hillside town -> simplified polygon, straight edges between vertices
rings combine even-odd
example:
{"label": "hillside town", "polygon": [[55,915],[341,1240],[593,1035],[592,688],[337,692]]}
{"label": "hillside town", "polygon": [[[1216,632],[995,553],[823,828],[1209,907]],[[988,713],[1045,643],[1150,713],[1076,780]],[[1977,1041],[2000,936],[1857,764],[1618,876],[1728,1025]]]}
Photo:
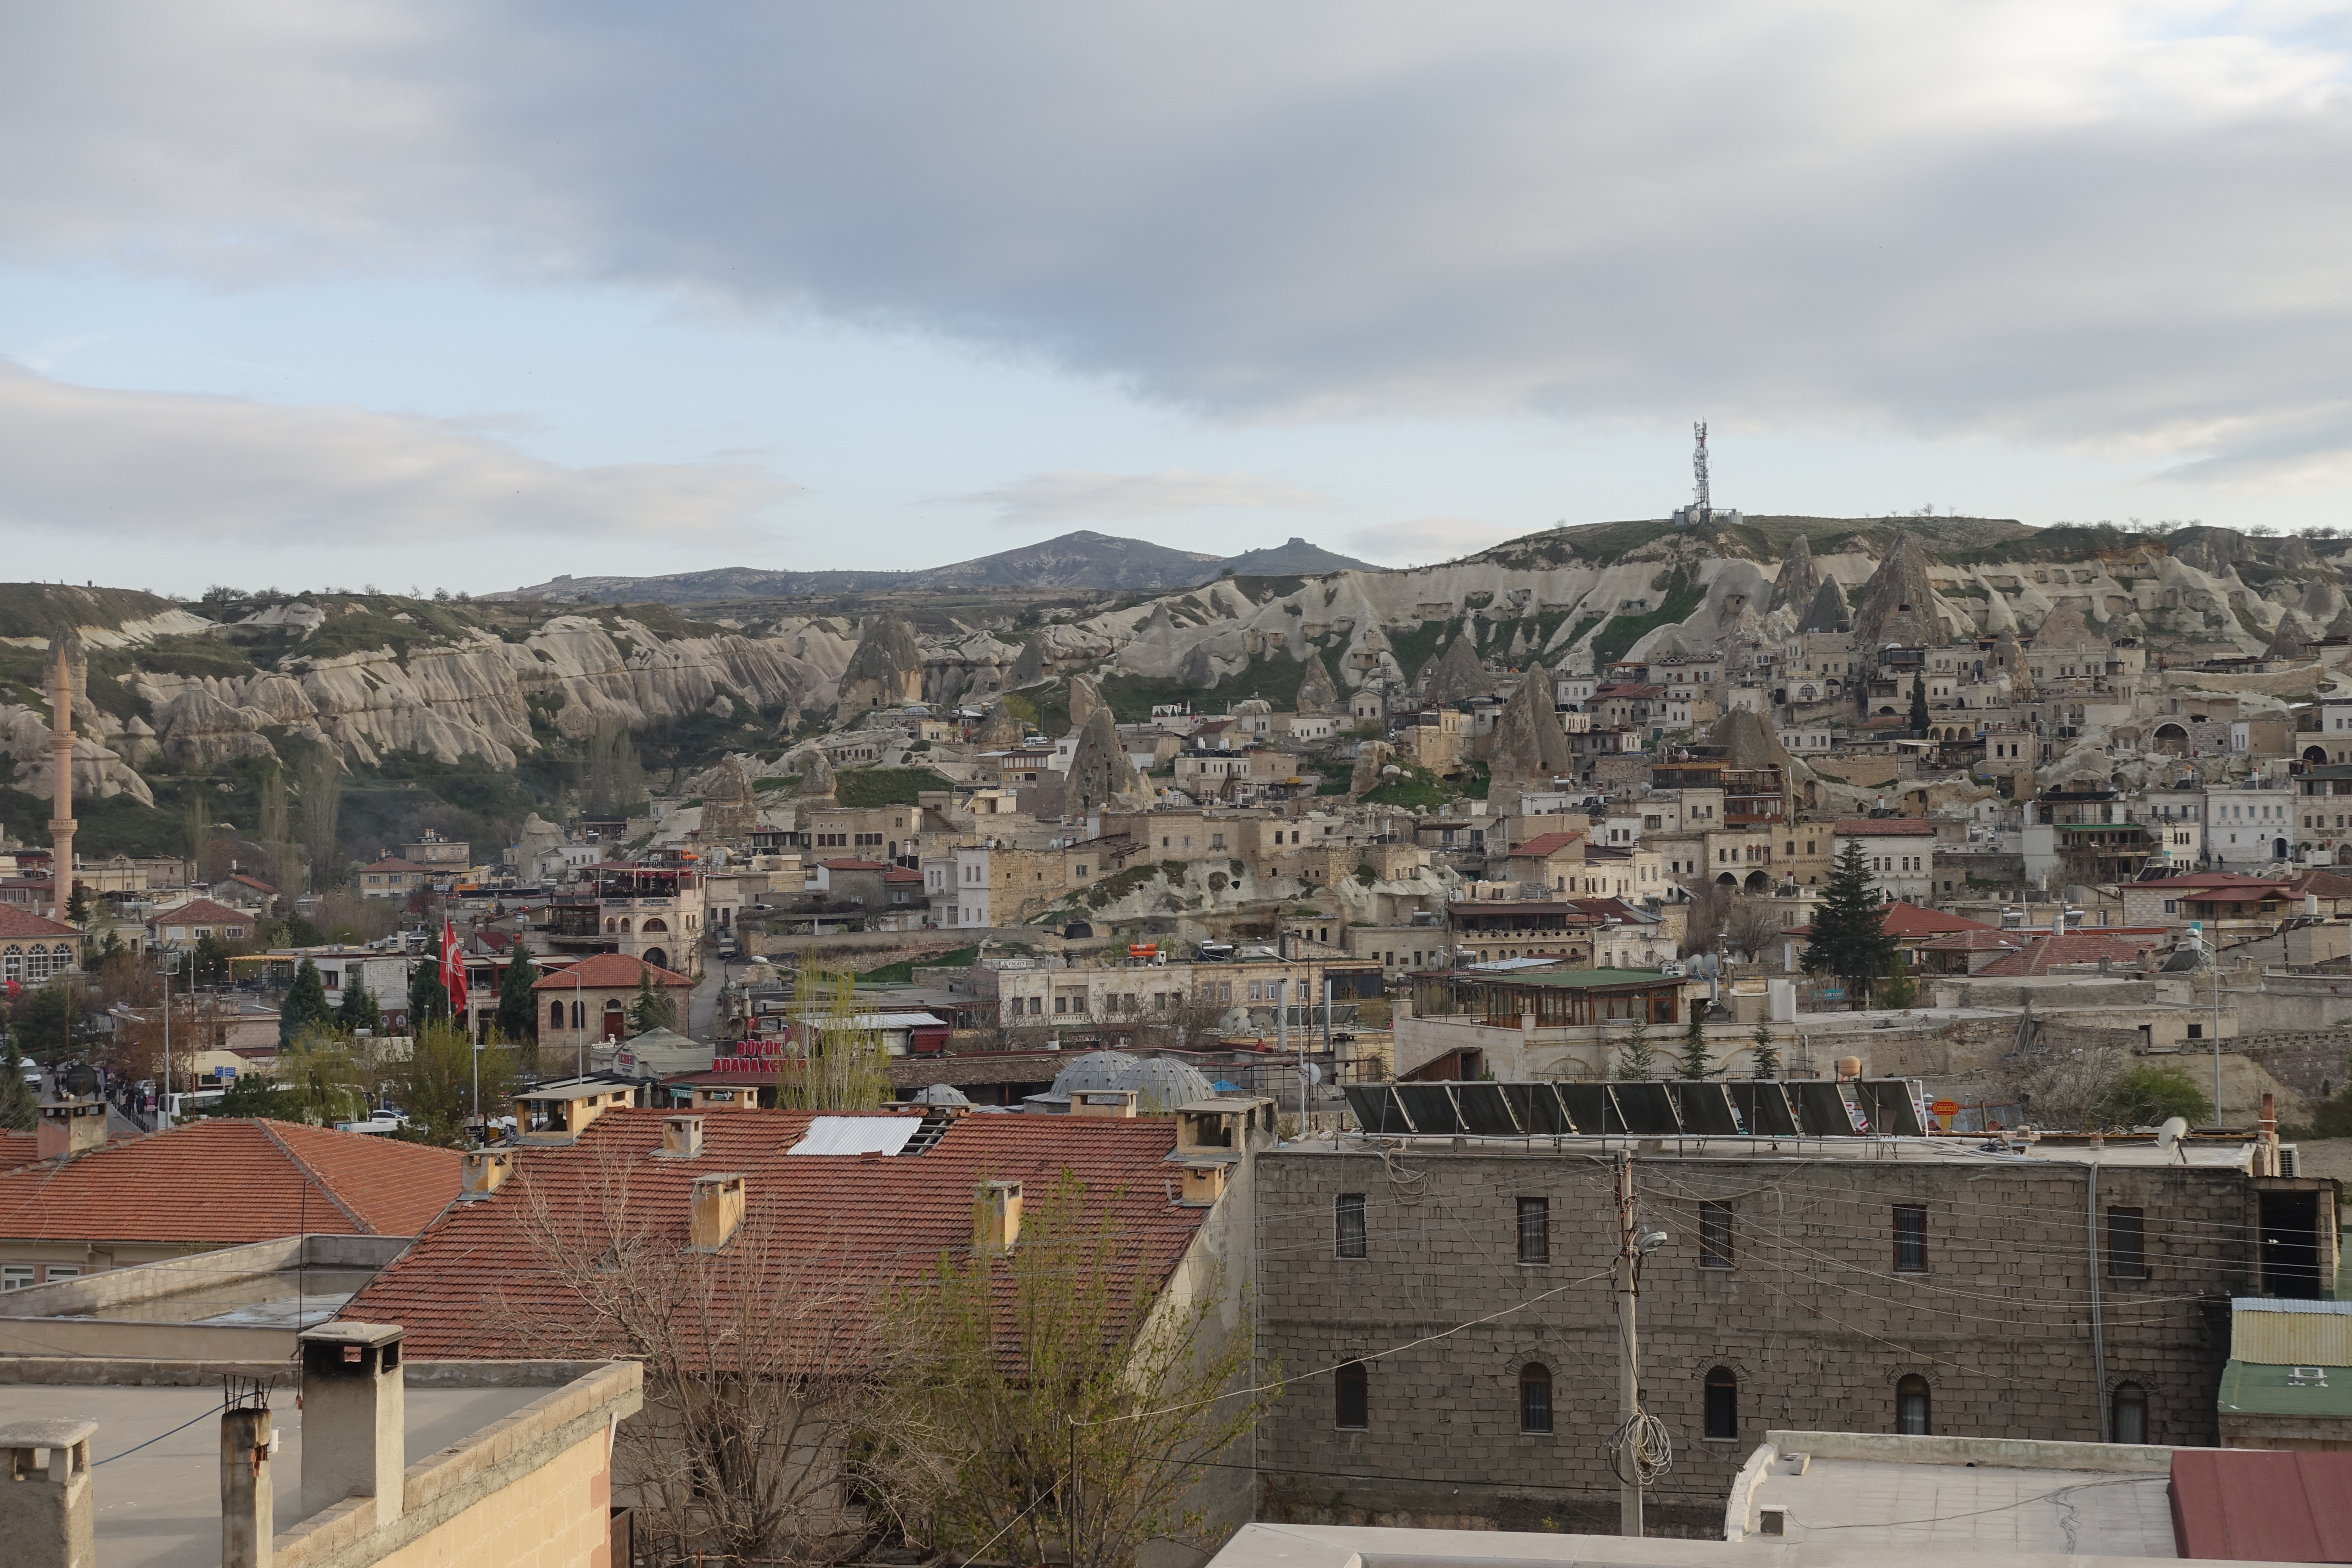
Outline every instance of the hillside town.
{"label": "hillside town", "polygon": [[[634,1557],[757,1546],[833,1561],[904,1529],[852,1494],[940,1510],[929,1539],[952,1552],[1015,1527],[1047,1558],[1077,1529],[939,1489],[941,1473],[1011,1475],[1025,1436],[911,1455],[904,1470],[790,1472],[785,1501],[717,1503],[694,1456],[731,1440],[676,1405],[715,1352],[677,1340],[679,1312],[725,1312],[745,1355],[824,1300],[823,1377],[776,1342],[804,1443],[854,1449],[911,1365],[936,1379],[959,1288],[919,1259],[964,1254],[1031,1290],[1019,1258],[1060,1257],[1091,1226],[1114,1243],[1093,1289],[1156,1306],[1087,1377],[1141,1378],[1178,1409],[1076,1455],[1071,1486],[1130,1465],[1137,1440],[1184,1457],[1134,1491],[1104,1561],[1188,1562],[1244,1525],[1619,1531],[1699,1542],[1890,1525],[1867,1433],[1943,1439],[1904,1463],[2045,1469],[2016,1500],[2018,1540],[2062,1543],[2064,1489],[2115,1472],[2179,1500],[2187,1451],[2352,1449],[2344,1415],[2295,1391],[2338,1355],[2339,1175],[2352,1169],[2352,840],[2326,799],[2352,782],[2352,605],[2315,579],[2256,650],[2163,628],[2213,537],[1987,572],[1977,600],[1900,524],[1816,556],[1802,528],[1776,563],[1694,555],[1687,517],[1634,546],[1698,580],[1665,620],[1637,597],[1590,626],[1468,595],[1349,660],[1242,631],[1252,666],[1297,665],[1282,696],[1217,697],[1217,616],[1182,655],[1200,682],[1139,683],[1134,645],[1170,633],[1170,597],[1108,657],[1046,626],[994,663],[884,608],[859,622],[820,723],[666,773],[626,752],[496,843],[420,826],[325,869],[290,824],[326,784],[316,763],[252,830],[209,823],[176,853],[83,853],[75,791],[110,775],[83,631],[46,640],[48,841],[10,844],[1,952],[24,1066],[0,1186],[0,1382],[44,1364],[413,1357],[445,1400],[541,1362],[549,1464],[594,1410],[628,1437]],[[2175,1523],[2118,1496],[2101,1523],[2137,1555],[2173,1555]],[[673,1226],[697,1265],[584,1294]],[[1853,1478],[1823,1495],[1770,1456],[1796,1442]],[[1279,605],[1381,592],[1351,569],[1287,589]]]}

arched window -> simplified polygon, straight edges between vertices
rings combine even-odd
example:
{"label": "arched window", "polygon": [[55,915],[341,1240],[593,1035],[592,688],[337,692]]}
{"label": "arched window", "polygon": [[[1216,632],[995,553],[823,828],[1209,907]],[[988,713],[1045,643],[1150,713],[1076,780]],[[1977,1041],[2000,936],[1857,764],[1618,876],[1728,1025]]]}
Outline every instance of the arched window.
{"label": "arched window", "polygon": [[14,980],[22,978],[24,972],[24,958],[21,947],[12,944],[0,952],[0,978]]}
{"label": "arched window", "polygon": [[1708,1371],[1705,1379],[1705,1404],[1706,1436],[1711,1439],[1736,1439],[1738,1436],[1738,1378],[1728,1368],[1718,1366]]}
{"label": "arched window", "polygon": [[2112,1439],[2115,1443],[2138,1445],[2147,1442],[2147,1404],[2145,1387],[2135,1382],[2126,1382],[2116,1386],[2112,1396]]}
{"label": "arched window", "polygon": [[564,1005],[561,1000],[551,1002],[550,1007],[549,1023],[551,1027],[559,1028],[563,1027],[564,1016]]}
{"label": "arched window", "polygon": [[53,948],[53,968],[55,973],[62,974],[74,968],[74,952],[70,944],[60,942]]}
{"label": "arched window", "polygon": [[1350,1362],[1340,1365],[1335,1375],[1335,1425],[1344,1429],[1368,1429],[1369,1395],[1368,1370],[1361,1362]]}
{"label": "arched window", "polygon": [[1550,1434],[1553,1430],[1552,1376],[1548,1367],[1540,1363],[1529,1363],[1522,1368],[1519,1376],[1519,1404],[1520,1431],[1531,1434]]}
{"label": "arched window", "polygon": [[666,932],[669,930],[666,921],[657,916],[649,916],[640,923],[639,930],[643,933]]}
{"label": "arched window", "polygon": [[26,978],[31,981],[38,982],[47,980],[49,974],[50,963],[47,950],[36,943],[30,950],[27,958]]}
{"label": "arched window", "polygon": [[575,1031],[584,1027],[584,1006],[583,1003],[576,1001],[572,1005],[571,1026]]}
{"label": "arched window", "polygon": [[1896,1386],[1897,1414],[1897,1433],[1904,1435],[1929,1435],[1931,1431],[1931,1390],[1926,1379],[1918,1374],[1909,1374],[1899,1380]]}

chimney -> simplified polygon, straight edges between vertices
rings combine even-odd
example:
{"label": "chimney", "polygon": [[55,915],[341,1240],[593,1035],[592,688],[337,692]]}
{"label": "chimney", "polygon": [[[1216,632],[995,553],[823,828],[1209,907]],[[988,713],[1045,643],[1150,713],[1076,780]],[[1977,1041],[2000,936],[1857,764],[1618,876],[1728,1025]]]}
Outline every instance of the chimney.
{"label": "chimney", "polygon": [[40,1119],[37,1140],[37,1155],[43,1160],[76,1154],[101,1146],[107,1140],[107,1104],[101,1100],[88,1098],[65,1100],[39,1107]]}
{"label": "chimney", "polygon": [[[0,1542],[5,1542],[7,1563],[24,1568],[92,1568],[94,1510],[89,1447],[96,1423],[70,1419],[34,1419],[0,1423]],[[37,1465],[36,1456],[46,1454],[46,1466]]]}
{"label": "chimney", "polygon": [[975,1184],[973,1251],[986,1257],[1007,1256],[1017,1244],[1021,1224],[1024,1184],[1018,1181],[987,1180]]}
{"label": "chimney", "polygon": [[702,1153],[705,1119],[698,1115],[677,1115],[664,1118],[660,1157],[675,1159],[696,1159]]}
{"label": "chimney", "polygon": [[488,1197],[500,1188],[512,1173],[514,1154],[512,1150],[485,1149],[467,1152],[462,1155],[459,1201],[473,1201]]}
{"label": "chimney", "polygon": [[404,1386],[400,1363],[404,1330],[400,1327],[336,1320],[300,1333],[303,1367],[302,1403],[301,1515],[307,1520],[352,1497],[374,1499],[371,1528],[381,1529],[394,1523],[402,1512],[404,1461]]}
{"label": "chimney", "polygon": [[271,1414],[266,1406],[236,1405],[222,1411],[220,1428],[221,1557],[223,1568],[271,1568],[274,1525],[274,1485],[270,1475],[274,1441]]}
{"label": "chimney", "polygon": [[1070,1110],[1071,1116],[1131,1119],[1137,1115],[1138,1090],[1091,1089],[1073,1091]]}
{"label": "chimney", "polygon": [[690,1250],[712,1253],[724,1247],[740,1227],[745,1213],[744,1178],[740,1173],[698,1176],[692,1182]]}
{"label": "chimney", "polygon": [[1223,1162],[1187,1162],[1181,1167],[1181,1195],[1177,1201],[1180,1207],[1212,1207],[1224,1191],[1232,1165]]}

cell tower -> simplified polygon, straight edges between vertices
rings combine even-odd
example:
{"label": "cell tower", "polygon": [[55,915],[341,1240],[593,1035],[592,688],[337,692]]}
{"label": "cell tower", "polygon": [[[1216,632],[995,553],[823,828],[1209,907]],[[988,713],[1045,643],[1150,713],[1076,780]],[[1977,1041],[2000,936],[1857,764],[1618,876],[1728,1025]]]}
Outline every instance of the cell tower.
{"label": "cell tower", "polygon": [[1705,523],[1712,521],[1712,512],[1706,443],[1707,426],[1704,421],[1694,425],[1695,441],[1694,465],[1695,485],[1695,499],[1690,516],[1694,523]]}

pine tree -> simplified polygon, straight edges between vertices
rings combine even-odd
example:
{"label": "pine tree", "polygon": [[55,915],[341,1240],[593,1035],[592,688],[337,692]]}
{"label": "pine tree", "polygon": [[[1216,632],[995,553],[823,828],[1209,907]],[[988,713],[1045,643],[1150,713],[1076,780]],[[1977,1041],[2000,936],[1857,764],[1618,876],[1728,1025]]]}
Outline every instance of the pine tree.
{"label": "pine tree", "polygon": [[300,962],[293,984],[279,1008],[279,1045],[282,1052],[306,1032],[331,1026],[335,1018],[328,1002],[320,974],[312,960],[306,957]]}
{"label": "pine tree", "polygon": [[1923,673],[1916,675],[1910,699],[1909,727],[1916,733],[1924,734],[1929,727],[1930,720]]}
{"label": "pine tree", "polygon": [[641,970],[639,992],[629,1011],[631,1033],[641,1034],[656,1028],[675,1028],[677,1024],[675,1008],[669,1000],[656,991],[651,977],[650,968]]}
{"label": "pine tree", "polygon": [[1899,944],[1884,930],[1884,907],[1859,841],[1849,838],[1824,889],[1811,939],[1800,960],[1808,973],[1828,973],[1842,980],[1853,1002],[1859,1004],[1874,983],[1883,976]]}
{"label": "pine tree", "polygon": [[1621,1044],[1614,1076],[1621,1079],[1649,1079],[1654,1076],[1656,1064],[1654,1047],[1649,1038],[1645,1020],[1636,1017],[1632,1030]]}
{"label": "pine tree", "polygon": [[70,922],[78,926],[87,926],[91,917],[91,911],[87,887],[76,881],[68,904],[68,913]]}
{"label": "pine tree", "polygon": [[499,1037],[526,1056],[528,1065],[535,1066],[538,1020],[538,1004],[532,989],[541,973],[518,942],[501,981],[495,1019]]}
{"label": "pine tree", "polygon": [[1690,1008],[1690,1017],[1685,1034],[1679,1076],[1685,1080],[1701,1080],[1710,1078],[1715,1070],[1705,1032],[1705,1020],[1709,1005],[1703,1001],[1694,1001]]}
{"label": "pine tree", "polygon": [[1916,1001],[1919,985],[1905,958],[1899,952],[1890,956],[1878,999],[1887,1007],[1907,1011]]}
{"label": "pine tree", "polygon": [[1757,1079],[1777,1079],[1780,1070],[1780,1056],[1769,1023],[1759,1022],[1752,1037],[1751,1075]]}
{"label": "pine tree", "polygon": [[5,1055],[5,1079],[0,1079],[0,1131],[34,1131],[37,1121],[37,1098],[33,1087],[24,1078],[24,1065],[13,1030],[6,1034],[5,1046],[0,1046],[0,1055]]}
{"label": "pine tree", "polygon": [[382,1030],[381,1006],[379,1001],[354,971],[343,990],[343,998],[334,1016],[338,1026],[347,1033],[356,1033],[362,1030],[373,1034]]}

